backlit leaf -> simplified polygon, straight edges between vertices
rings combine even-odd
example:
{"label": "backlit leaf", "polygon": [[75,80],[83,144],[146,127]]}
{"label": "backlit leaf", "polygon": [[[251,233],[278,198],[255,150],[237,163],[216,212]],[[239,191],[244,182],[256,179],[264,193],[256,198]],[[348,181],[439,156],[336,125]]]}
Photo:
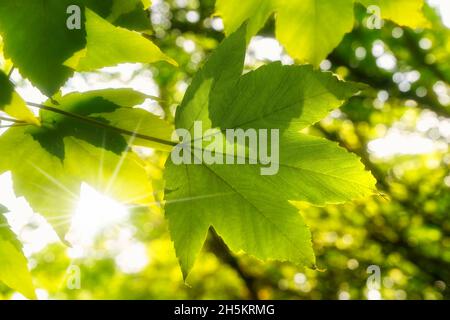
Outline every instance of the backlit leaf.
{"label": "backlit leaf", "polygon": [[378,6],[380,10],[381,16],[384,19],[392,20],[392,21],[401,26],[406,26],[416,28],[429,27],[430,24],[425,17],[422,10],[424,5],[423,0],[357,0],[361,3],[367,7],[372,6]]}
{"label": "backlit leaf", "polygon": [[[93,125],[75,118],[46,110],[41,110],[42,127],[13,127],[0,137],[0,150],[9,157],[0,157],[0,172],[11,171],[16,197],[24,196],[34,210],[44,215],[63,239],[70,225],[70,217],[78,202],[81,182],[86,182],[102,193],[118,199],[126,204],[150,204],[154,201],[152,187],[144,165],[141,160],[132,153],[130,148],[134,141],[128,135],[97,125]],[[73,93],[63,96],[55,96],[56,100],[45,105],[103,124],[109,124],[108,120],[101,116],[106,115],[114,116],[114,112],[120,112],[128,122],[124,122],[124,127],[133,122],[137,124],[145,119],[141,126],[145,132],[149,132],[146,127],[158,126],[161,136],[166,136],[170,127],[162,120],[154,116],[146,115],[147,111],[131,108],[136,104],[142,103],[147,96],[126,89],[116,90],[105,90],[83,93]],[[130,97],[129,104],[125,104],[127,95]],[[117,120],[119,126],[121,121]]]}
{"label": "backlit leaf", "polygon": [[36,299],[36,296],[30,273],[28,268],[27,261],[22,252],[22,248],[20,243],[17,239],[15,234],[11,231],[4,215],[8,210],[0,204],[0,281],[7,285],[9,287],[19,292],[29,299]]}
{"label": "backlit leaf", "polygon": [[[283,66],[277,62],[241,76],[245,49],[246,35],[244,26],[222,43],[193,81],[177,113],[176,127],[186,129],[193,133],[197,130],[194,121],[202,120],[204,126],[199,130],[204,139],[206,129],[220,128],[222,132],[227,129],[279,129],[281,133],[279,144],[279,159],[274,160],[280,171],[272,175],[261,175],[262,165],[249,164],[251,156],[249,147],[236,145],[229,149],[222,133],[215,138],[222,141],[223,149],[218,152],[233,159],[236,155],[227,153],[235,148],[246,148],[246,164],[176,164],[169,158],[166,165],[166,212],[172,237],[184,276],[188,275],[205,240],[208,230],[212,226],[233,251],[244,251],[262,259],[289,260],[304,266],[314,267],[315,260],[311,245],[310,233],[302,217],[290,202],[296,200],[318,205],[343,202],[373,194],[375,190],[375,180],[355,156],[327,140],[298,133],[299,130],[316,122],[325,116],[331,109],[339,107],[345,99],[357,93],[361,87],[356,84],[339,81],[331,74],[313,71],[311,67]],[[194,139],[192,143],[186,142],[191,148],[193,158],[197,158],[207,149],[208,141],[197,145]],[[226,57],[220,65],[221,57]]]}
{"label": "backlit leaf", "polygon": [[24,121],[29,123],[39,125],[39,121],[34,115],[30,109],[28,108],[23,100],[15,90],[7,75],[0,70],[0,110],[3,111],[12,117],[18,120]]}
{"label": "backlit leaf", "polygon": [[[107,66],[112,66],[122,62],[139,62],[148,63],[163,60],[173,61],[166,57],[151,41],[144,38],[138,33],[120,27],[116,27],[111,23],[135,29],[147,29],[142,27],[148,20],[142,4],[138,1],[126,2],[135,4],[135,10],[130,12],[114,1],[80,0],[20,0],[14,1],[0,0],[0,34],[3,39],[5,57],[11,59],[15,66],[24,77],[28,79],[46,95],[51,96],[61,87],[72,74],[74,70],[91,70]],[[81,23],[80,28],[68,29],[67,22],[71,15],[67,12],[69,7],[75,5],[81,9]],[[127,14],[132,14],[136,11],[145,22],[135,25],[131,24],[127,19]],[[112,23],[107,20],[108,15],[114,15]],[[84,28],[86,18],[88,27]],[[70,63],[64,64],[70,59]]]}
{"label": "backlit leaf", "polygon": [[176,62],[162,53],[158,47],[138,33],[119,27],[112,25],[92,11],[86,8],[86,20],[87,42],[86,48],[81,51],[76,53],[73,57],[65,62],[65,65],[77,71],[89,71],[108,66],[114,66],[121,63],[151,63],[164,60],[176,65]]}
{"label": "backlit leaf", "polygon": [[249,28],[249,37],[256,34],[264,25],[266,21],[271,15],[275,13],[276,27],[276,37],[292,57],[301,62],[309,62],[317,67],[342,40],[345,34],[351,31],[354,25],[354,3],[359,2],[367,6],[376,5],[380,8],[382,18],[391,20],[399,24],[415,28],[429,26],[422,12],[423,0],[374,0],[304,0],[300,1],[284,0],[249,0],[244,2],[235,0],[216,0],[216,14],[224,18],[225,32],[229,34],[237,30],[242,23],[248,20]]}

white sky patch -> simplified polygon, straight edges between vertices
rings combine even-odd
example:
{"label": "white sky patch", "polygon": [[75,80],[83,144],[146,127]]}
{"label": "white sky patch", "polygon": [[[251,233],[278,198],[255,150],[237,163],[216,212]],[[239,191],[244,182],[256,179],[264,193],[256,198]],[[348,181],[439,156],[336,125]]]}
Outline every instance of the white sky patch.
{"label": "white sky patch", "polygon": [[394,55],[393,55],[389,53],[384,53],[376,59],[376,62],[377,66],[381,68],[389,71],[394,70],[397,66],[397,60]]}
{"label": "white sky patch", "polygon": [[443,81],[437,81],[433,86],[433,90],[436,94],[438,97],[439,102],[444,105],[450,105],[450,86],[446,85]]}
{"label": "white sky patch", "polygon": [[379,40],[375,40],[372,44],[372,50],[371,48],[372,55],[376,58],[376,62],[377,66],[383,69],[390,71],[394,70],[397,66],[397,60],[393,54],[389,52],[387,52],[386,47],[383,41]]}
{"label": "white sky patch", "polygon": [[420,117],[417,122],[416,127],[418,131],[424,133],[434,129],[438,130],[440,135],[445,138],[450,142],[450,120],[445,118],[438,118],[434,112],[429,111],[425,110],[427,111],[423,111]]}
{"label": "white sky patch", "polygon": [[130,274],[138,273],[144,269],[148,264],[150,260],[147,252],[147,248],[144,244],[137,242],[130,244],[116,256],[115,260],[116,264],[122,272]]}
{"label": "white sky patch", "polygon": [[169,28],[170,26],[170,21],[169,17],[170,11],[170,5],[162,0],[153,0],[150,12],[151,12],[151,20],[154,25],[156,25],[161,26],[165,28]]}
{"label": "white sky patch", "polygon": [[191,23],[195,23],[199,21],[200,19],[200,15],[197,11],[191,10],[186,13],[186,19]]}
{"label": "white sky patch", "polygon": [[12,181],[10,172],[4,174],[0,175],[0,186],[1,190],[0,195],[0,203],[8,208],[9,212],[6,216],[13,231],[16,233],[23,244],[25,255],[29,257],[33,254],[39,252],[49,244],[54,243],[60,240],[50,225],[46,222],[44,218],[34,213],[28,203],[23,197],[17,198],[14,193],[13,188]]}
{"label": "white sky patch", "polygon": [[434,149],[433,141],[415,133],[411,134],[403,133],[397,130],[392,130],[384,137],[371,141],[368,145],[369,151],[379,157],[385,158],[396,155],[417,154],[423,154],[432,152]]}
{"label": "white sky patch", "polygon": [[446,151],[448,147],[447,143],[435,141],[427,137],[420,133],[414,132],[406,132],[392,127],[388,132],[385,137],[373,140],[368,145],[368,149],[370,153],[379,158],[389,158],[398,155],[417,155],[430,153],[438,151]]}
{"label": "white sky patch", "polygon": [[114,256],[116,265],[122,272],[131,274],[141,272],[151,261],[151,257],[147,249],[146,245],[136,240],[134,236],[136,229],[133,225],[119,228],[113,237],[109,237],[105,242],[105,248],[110,256]]}
{"label": "white sky patch", "polygon": [[[151,96],[159,96],[160,94],[159,88],[153,79],[153,75],[151,71],[147,69],[141,64],[124,63],[113,67],[107,67],[102,69],[97,72],[81,73],[75,73],[73,77],[69,79],[61,91],[64,95],[73,92],[84,92],[104,89],[129,88]],[[161,109],[155,101],[151,99],[147,99],[140,107],[154,113],[161,114]]]}
{"label": "white sky patch", "polygon": [[12,82],[16,84],[16,90],[19,94],[26,102],[41,103],[45,102],[48,98],[40,92],[37,88],[33,86],[29,80],[23,78],[20,74],[17,69],[14,69],[13,73],[11,74],[11,78]]}
{"label": "white sky patch", "polygon": [[286,54],[283,48],[277,40],[273,38],[268,37],[256,36],[251,41],[248,48],[246,58],[246,65],[254,65],[259,62],[276,61],[280,61],[284,64],[292,64],[293,60]]}
{"label": "white sky patch", "polygon": [[429,5],[438,9],[442,19],[444,25],[448,28],[450,28],[450,1],[448,0],[428,0]]}
{"label": "white sky patch", "polygon": [[383,41],[379,40],[375,40],[372,45],[372,49],[371,49],[373,57],[380,57],[385,51],[385,46]]}
{"label": "white sky patch", "polygon": [[[43,289],[37,289],[35,290],[38,300],[47,300],[49,299],[49,295],[47,291]],[[30,300],[18,292],[16,292],[11,296],[10,300],[20,301],[25,300]]]}
{"label": "white sky patch", "polygon": [[370,300],[382,300],[381,294],[380,291],[373,289],[369,289],[367,293],[367,299]]}
{"label": "white sky patch", "polygon": [[223,20],[219,17],[214,17],[211,21],[211,25],[214,30],[219,31],[219,32],[224,30],[224,25]]}
{"label": "white sky patch", "polygon": [[320,69],[323,71],[327,71],[331,69],[332,65],[332,63],[328,60],[327,59],[323,60],[320,64]]}

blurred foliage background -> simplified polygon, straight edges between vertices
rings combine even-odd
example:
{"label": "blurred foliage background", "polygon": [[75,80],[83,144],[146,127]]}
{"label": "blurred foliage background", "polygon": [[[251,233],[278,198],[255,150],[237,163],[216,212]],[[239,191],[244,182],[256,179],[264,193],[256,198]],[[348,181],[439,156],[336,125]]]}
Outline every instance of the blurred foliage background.
{"label": "blurred foliage background", "polygon": [[[32,273],[41,298],[72,299],[360,299],[450,299],[450,156],[448,149],[450,137],[450,29],[445,27],[437,10],[428,5],[423,9],[434,27],[424,30],[401,28],[386,20],[381,30],[371,30],[365,27],[366,11],[361,5],[354,10],[358,21],[354,29],[321,65],[322,70],[330,70],[344,79],[366,83],[372,87],[312,128],[310,132],[336,141],[359,156],[378,181],[379,196],[351,204],[321,208],[297,204],[311,228],[320,271],[299,268],[289,263],[270,262],[264,263],[242,254],[231,254],[223,243],[212,233],[186,285],[183,281],[161,207],[132,209],[129,219],[99,232],[93,246],[81,252],[58,243],[52,243],[31,256]],[[167,54],[179,61],[180,69],[163,64],[134,69],[129,81],[140,74],[150,72],[163,102],[158,105],[163,116],[171,120],[190,80],[205,58],[223,37],[221,19],[213,17],[215,0],[154,1],[150,14],[154,32],[151,37]],[[293,63],[274,39],[273,19],[250,44],[246,68],[251,69],[272,60],[281,60],[285,63]],[[143,153],[148,162],[148,169],[157,190],[163,190],[162,169],[166,155],[152,152]],[[369,289],[366,283],[369,276],[366,269],[371,265],[379,266],[381,273],[381,287]],[[78,270],[81,276],[79,289],[74,289],[69,285]],[[18,297],[0,285],[0,298]]]}

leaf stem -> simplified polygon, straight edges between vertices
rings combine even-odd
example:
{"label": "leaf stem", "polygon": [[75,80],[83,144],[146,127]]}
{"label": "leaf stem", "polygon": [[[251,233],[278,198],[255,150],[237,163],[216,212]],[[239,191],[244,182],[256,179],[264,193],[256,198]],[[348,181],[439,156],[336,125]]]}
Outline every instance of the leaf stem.
{"label": "leaf stem", "polygon": [[165,145],[172,146],[172,147],[177,145],[177,142],[170,141],[163,139],[142,134],[124,129],[113,126],[75,113],[70,112],[57,108],[34,103],[30,102],[27,102],[28,105],[34,107],[44,110],[60,114],[92,125],[113,131],[126,135],[134,137]]}

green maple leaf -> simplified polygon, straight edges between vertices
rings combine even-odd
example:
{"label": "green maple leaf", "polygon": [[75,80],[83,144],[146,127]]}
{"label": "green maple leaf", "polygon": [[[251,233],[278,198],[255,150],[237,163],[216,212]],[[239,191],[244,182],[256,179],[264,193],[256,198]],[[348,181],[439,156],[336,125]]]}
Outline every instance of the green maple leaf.
{"label": "green maple leaf", "polygon": [[[107,117],[111,117],[118,129],[139,134],[139,130],[148,131],[147,126],[154,129],[152,133],[154,137],[169,141],[172,132],[171,127],[161,119],[141,109],[131,108],[137,104],[141,104],[147,96],[128,89],[115,90],[111,89],[80,93],[72,93],[65,96],[56,95],[53,100],[58,104],[50,107],[80,117],[85,121],[47,110],[40,110],[41,126],[19,127],[12,127],[0,137],[0,150],[9,157],[0,157],[0,172],[11,171],[16,195],[25,197],[35,211],[44,215],[63,239],[69,227],[70,215],[77,204],[81,183],[86,182],[101,192],[127,204],[148,204],[154,201],[152,187],[143,162],[128,149],[131,144],[144,144],[137,139],[123,135],[121,131],[111,130]],[[159,147],[159,142],[146,141],[146,146]],[[47,102],[44,106],[51,106],[53,102]],[[121,115],[127,115],[122,120]]]}
{"label": "green maple leaf", "polygon": [[143,37],[139,34],[120,27],[116,27],[105,20],[89,9],[86,9],[86,20],[87,42],[86,48],[74,54],[75,55],[63,63],[76,71],[88,71],[98,69],[105,66],[113,66],[122,63],[151,63],[164,60],[176,65],[175,61],[169,58],[159,50],[159,48],[150,41]]}
{"label": "green maple leaf", "polygon": [[128,29],[145,32],[151,30],[151,24],[149,16],[147,11],[145,11],[150,5],[151,3],[140,0],[130,0],[126,1],[120,0],[114,0],[111,7],[111,11],[106,19],[114,24],[114,25],[123,27]]}
{"label": "green maple leaf", "polygon": [[366,7],[375,6],[379,7],[381,16],[384,19],[390,20],[401,26],[405,26],[413,28],[417,28],[430,27],[430,23],[424,15],[422,10],[424,5],[424,1],[422,0],[357,0]]}
{"label": "green maple leaf", "polygon": [[20,0],[16,1],[0,0],[0,33],[3,37],[5,56],[11,59],[21,73],[46,94],[50,95],[57,91],[73,72],[69,68],[62,65],[64,61],[76,52],[84,47],[85,35],[84,30],[68,30],[66,26],[67,8],[75,2],[68,0],[51,1],[41,0]]}
{"label": "green maple leaf", "polygon": [[14,92],[14,88],[12,84],[9,80],[6,74],[4,74],[1,70],[0,73],[0,89],[1,87],[0,94],[0,107],[2,108],[6,105],[7,105],[11,102],[13,93]]}
{"label": "green maple leaf", "polygon": [[147,1],[135,0],[83,0],[83,3],[92,10],[116,26],[124,27],[128,29],[140,31],[148,31],[151,27],[151,25],[147,10],[151,4]]}
{"label": "green maple leaf", "polygon": [[21,244],[16,237],[16,236],[9,228],[7,221],[3,214],[9,212],[4,206],[0,205],[0,281],[7,285],[9,287],[19,292],[28,298],[32,299],[36,299],[34,288],[29,270],[27,265],[27,261],[23,254]]}
{"label": "green maple leaf", "polygon": [[[184,276],[188,275],[205,240],[208,230],[212,226],[234,252],[243,251],[262,259],[288,260],[305,266],[314,267],[315,259],[311,243],[311,235],[302,217],[289,201],[304,201],[317,205],[340,203],[372,194],[375,190],[375,180],[364,168],[357,157],[327,140],[298,133],[302,129],[320,120],[332,109],[339,107],[344,100],[359,92],[361,85],[340,81],[331,74],[314,71],[310,66],[285,66],[275,63],[242,75],[246,43],[246,29],[242,27],[219,46],[193,80],[176,115],[176,127],[195,132],[195,121],[201,120],[203,124],[203,136],[207,137],[206,130],[218,127],[217,139],[227,143],[223,133],[226,129],[280,129],[278,173],[270,176],[260,174],[261,165],[241,164],[176,164],[169,158],[166,164],[165,177],[166,181],[165,208],[171,234]],[[207,150],[209,144],[204,142],[199,146],[193,141],[192,155],[197,158],[197,150]],[[250,160],[250,150],[246,150],[246,160]],[[225,148],[223,154],[230,156],[229,149]],[[243,147],[236,144],[233,148]]]}
{"label": "green maple leaf", "polygon": [[[152,42],[133,31],[115,26],[105,19],[113,13],[115,21],[125,17],[120,12],[121,6],[114,5],[115,1],[71,0],[0,0],[0,33],[3,38],[5,56],[11,59],[22,75],[28,79],[48,96],[52,96],[79,67],[78,62],[84,55],[88,60],[80,70],[86,71],[113,65],[122,62],[138,62],[149,63],[160,60],[173,61],[164,55]],[[68,17],[67,8],[72,5],[78,5],[82,10],[82,21],[87,23],[88,27],[83,27],[79,30],[69,30],[66,25]],[[95,59],[104,56],[106,50],[111,57],[103,62]],[[144,9],[141,3],[141,12]],[[88,8],[93,9],[97,14]]]}
{"label": "green maple leaf", "polygon": [[276,12],[276,37],[292,57],[302,62],[309,62],[316,66],[340,43],[346,33],[352,30],[354,23],[353,7],[355,2],[359,2],[366,6],[375,5],[379,7],[382,18],[389,19],[401,25],[413,27],[425,27],[429,25],[422,12],[423,0],[303,0],[299,1],[289,0],[249,0],[244,2],[237,0],[216,0],[216,13],[223,18],[227,35],[237,30],[244,21],[249,21],[249,36],[256,34],[264,25],[267,20],[272,14]]}

